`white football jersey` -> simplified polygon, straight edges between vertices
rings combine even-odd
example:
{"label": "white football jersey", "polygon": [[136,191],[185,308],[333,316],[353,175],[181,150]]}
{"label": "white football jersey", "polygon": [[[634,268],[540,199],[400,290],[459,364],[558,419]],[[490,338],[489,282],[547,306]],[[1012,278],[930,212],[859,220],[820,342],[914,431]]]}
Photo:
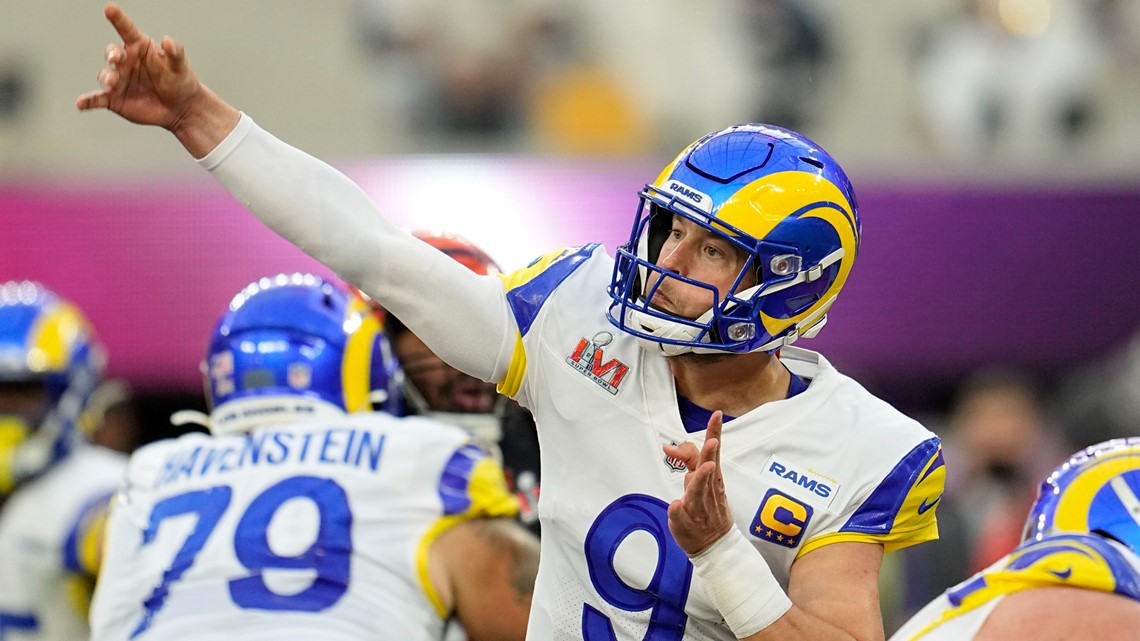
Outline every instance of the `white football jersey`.
{"label": "white football jersey", "polygon": [[919,611],[891,637],[889,641],[971,641],[993,611],[1007,595],[1031,589],[1053,587],[1070,587],[1114,593],[1140,601],[1140,558],[1128,548],[1104,537],[1085,534],[1055,534],[1038,541],[1027,541],[988,568],[948,590]]}
{"label": "white football jersey", "polygon": [[8,498],[0,512],[0,641],[73,641],[88,637],[87,614],[107,505],[123,479],[127,459],[125,455],[104,448],[82,444],[66,458],[39,477],[21,486]]}
{"label": "white football jersey", "polygon": [[[504,278],[507,299],[520,329],[512,364],[500,388],[534,411],[541,443],[543,484],[538,508],[542,524],[541,559],[527,638],[562,641],[734,639],[667,527],[667,504],[683,494],[684,466],[664,455],[662,445],[692,440],[700,447],[705,432],[687,433],[680,417],[675,386],[666,359],[642,349],[634,338],[613,327],[606,317],[613,260],[597,245],[551,254]],[[787,347],[780,356],[787,368],[810,383],[805,391],[788,399],[765,404],[724,424],[722,458],[727,493],[736,521],[786,590],[792,562],[799,556],[832,543],[850,541],[880,542],[889,551],[938,537],[933,509],[943,490],[945,470],[938,438],[831,367],[818,353]]]}
{"label": "white football jersey", "polygon": [[440,639],[448,614],[427,577],[427,549],[437,536],[459,522],[478,516],[512,516],[518,512],[497,463],[460,429],[419,418],[398,419],[384,414],[355,414],[316,423],[293,423],[259,428],[251,433],[220,436],[193,434],[141,448],[131,459],[127,485],[115,498],[109,521],[105,559],[92,607],[92,637],[95,641],[224,639],[423,640]]}

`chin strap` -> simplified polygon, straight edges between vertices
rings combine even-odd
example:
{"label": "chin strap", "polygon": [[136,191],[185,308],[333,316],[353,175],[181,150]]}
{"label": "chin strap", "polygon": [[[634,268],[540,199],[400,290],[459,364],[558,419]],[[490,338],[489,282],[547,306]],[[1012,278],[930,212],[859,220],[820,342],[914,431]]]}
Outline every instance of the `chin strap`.
{"label": "chin strap", "polygon": [[195,410],[180,410],[171,414],[170,419],[170,423],[177,427],[192,425],[200,426],[212,430],[210,419],[208,414]]}

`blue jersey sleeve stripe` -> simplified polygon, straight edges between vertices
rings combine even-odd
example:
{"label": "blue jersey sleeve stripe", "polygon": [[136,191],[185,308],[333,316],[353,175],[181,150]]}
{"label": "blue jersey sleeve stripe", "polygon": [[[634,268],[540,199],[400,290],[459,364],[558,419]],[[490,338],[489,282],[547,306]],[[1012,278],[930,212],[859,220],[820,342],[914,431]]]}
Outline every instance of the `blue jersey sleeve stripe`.
{"label": "blue jersey sleeve stripe", "polygon": [[1115,547],[1099,535],[1091,534],[1087,535],[1072,535],[1078,541],[1090,547],[1100,555],[1108,566],[1115,581],[1114,593],[1140,601],[1140,570],[1129,561],[1125,552]]}
{"label": "blue jersey sleeve stripe", "polygon": [[1032,539],[1024,542],[1010,554],[1012,561],[1008,564],[1009,569],[1015,570],[1028,567],[1054,554],[1066,552],[1079,554],[1102,563],[1110,571],[1114,584],[1111,592],[1140,601],[1140,570],[1130,562],[1124,551],[1116,547],[1107,540],[1096,534],[1074,533],[1050,535],[1040,541]]}
{"label": "blue jersey sleeve stripe", "polygon": [[928,466],[926,470],[918,480],[919,484],[920,483],[936,470],[945,465],[944,455],[943,450],[939,450],[937,455],[932,463]]}
{"label": "blue jersey sleeve stripe", "polygon": [[110,501],[115,492],[105,492],[97,495],[87,501],[80,509],[69,531],[64,543],[63,552],[63,560],[65,569],[71,572],[84,574],[88,572],[81,560],[81,548],[85,537],[92,522],[98,514],[99,510],[104,508]]}
{"label": "blue jersey sleeve stripe", "polygon": [[477,446],[473,445],[467,445],[454,452],[444,467],[439,484],[439,493],[443,506],[443,513],[446,517],[464,513],[469,509],[472,503],[472,499],[468,491],[472,474],[476,463],[487,456],[486,452]]}
{"label": "blue jersey sleeve stripe", "polygon": [[508,291],[506,297],[514,315],[521,335],[526,336],[543,305],[557,287],[590,257],[599,243],[590,243],[556,259],[542,271],[532,278]]}
{"label": "blue jersey sleeve stripe", "polygon": [[930,462],[928,473],[942,466],[939,438],[934,437],[919,444],[898,463],[839,531],[872,534],[885,534],[890,532],[898,514],[912,487],[920,480],[919,476]]}

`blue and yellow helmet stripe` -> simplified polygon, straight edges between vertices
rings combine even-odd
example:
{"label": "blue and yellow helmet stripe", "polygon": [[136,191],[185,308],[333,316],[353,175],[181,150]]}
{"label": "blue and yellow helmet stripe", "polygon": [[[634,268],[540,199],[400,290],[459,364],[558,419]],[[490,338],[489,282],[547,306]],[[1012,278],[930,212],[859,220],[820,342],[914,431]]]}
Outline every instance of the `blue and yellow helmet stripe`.
{"label": "blue and yellow helmet stripe", "polygon": [[1058,467],[1042,484],[1027,521],[1025,539],[1039,539],[1053,532],[1095,533],[1114,539],[1140,554],[1140,437],[1111,440],[1086,448]]}
{"label": "blue and yellow helmet stripe", "polygon": [[[340,286],[310,274],[281,274],[256,280],[236,295],[214,331],[203,367],[208,395],[215,412],[227,403],[259,397],[294,396],[318,399],[347,412],[398,407],[400,401],[390,385],[398,370],[383,333],[382,321],[363,301]],[[376,389],[386,389],[388,397],[382,407],[373,407]]]}
{"label": "blue and yellow helmet stripe", "polygon": [[[814,335],[847,280],[861,242],[861,224],[853,188],[837,162],[811,141],[787,129],[750,123],[715,132],[686,147],[641,194],[642,201],[629,242],[618,250],[617,263],[609,291],[615,303],[610,310],[611,321],[622,329],[649,341],[696,348],[742,352],[777,348],[803,335]],[[657,258],[674,216],[681,216],[730,241],[749,257],[744,270],[755,270],[757,286],[742,290],[742,283],[753,280],[741,271],[733,291],[718,292],[710,317],[682,318],[654,308],[645,301],[644,284],[670,278],[713,290],[712,286],[657,267]],[[661,278],[647,278],[651,271]]]}

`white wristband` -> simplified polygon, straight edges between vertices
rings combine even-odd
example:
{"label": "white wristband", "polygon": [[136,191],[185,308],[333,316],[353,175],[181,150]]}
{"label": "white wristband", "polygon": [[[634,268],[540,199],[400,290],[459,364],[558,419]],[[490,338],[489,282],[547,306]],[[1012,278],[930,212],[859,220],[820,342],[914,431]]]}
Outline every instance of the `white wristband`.
{"label": "white wristband", "polygon": [[737,528],[733,528],[701,553],[690,558],[712,602],[724,618],[727,625],[737,638],[745,638],[766,628],[790,609],[792,603],[778,583],[767,563]]}

